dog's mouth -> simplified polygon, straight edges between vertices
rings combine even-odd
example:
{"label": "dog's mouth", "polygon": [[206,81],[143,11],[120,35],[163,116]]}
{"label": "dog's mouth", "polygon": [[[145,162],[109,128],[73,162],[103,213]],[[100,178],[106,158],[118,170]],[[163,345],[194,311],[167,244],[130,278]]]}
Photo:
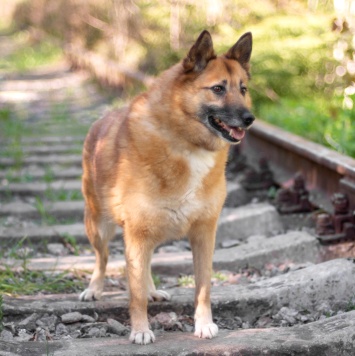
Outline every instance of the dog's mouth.
{"label": "dog's mouth", "polygon": [[230,126],[225,123],[222,121],[217,117],[210,115],[208,117],[208,121],[211,127],[220,133],[226,140],[231,142],[233,143],[237,143],[242,140],[245,135],[245,131],[244,129],[240,127]]}

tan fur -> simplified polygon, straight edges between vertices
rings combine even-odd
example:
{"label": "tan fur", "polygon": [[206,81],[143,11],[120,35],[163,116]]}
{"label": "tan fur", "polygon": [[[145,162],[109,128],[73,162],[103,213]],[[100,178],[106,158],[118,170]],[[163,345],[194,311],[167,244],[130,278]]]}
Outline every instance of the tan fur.
{"label": "tan fur", "polygon": [[[169,239],[188,237],[192,247],[196,280],[195,314],[197,335],[206,338],[216,336],[218,329],[212,320],[210,301],[210,282],[217,221],[226,196],[225,166],[229,144],[216,135],[201,122],[197,114],[203,103],[219,105],[241,105],[249,108],[251,103],[248,95],[241,95],[239,86],[241,81],[248,83],[248,73],[237,60],[224,57],[211,58],[210,47],[205,67],[201,70],[193,70],[194,59],[190,60],[188,70],[182,62],[174,66],[158,77],[150,90],[134,99],[128,108],[111,112],[93,125],[85,141],[83,153],[83,192],[85,199],[85,222],[87,234],[96,254],[96,265],[89,287],[81,295],[82,300],[100,299],[108,254],[107,243],[113,237],[116,224],[123,226],[130,297],[130,309],[132,333],[130,338],[132,342],[145,344],[154,341],[154,335],[149,329],[147,314],[147,301],[170,299],[166,292],[156,290],[151,276],[150,263],[153,250],[159,244]],[[217,84],[222,80],[228,80],[228,92],[222,100],[210,90],[202,89]]]}

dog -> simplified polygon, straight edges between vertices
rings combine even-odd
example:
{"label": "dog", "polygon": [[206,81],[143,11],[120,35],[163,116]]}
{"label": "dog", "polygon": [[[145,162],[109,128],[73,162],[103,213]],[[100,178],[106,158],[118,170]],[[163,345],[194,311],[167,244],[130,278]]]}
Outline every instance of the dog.
{"label": "dog", "polygon": [[108,241],[114,236],[116,224],[123,226],[127,276],[130,296],[131,342],[139,344],[148,344],[155,341],[155,337],[149,326],[147,311],[148,300],[170,300],[170,295],[165,291],[156,289],[151,274],[151,261],[154,248],[169,239],[188,237],[192,248],[195,279],[195,335],[201,338],[214,338],[218,333],[218,326],[213,322],[210,299],[212,265],[217,223],[226,195],[225,169],[229,147],[239,143],[255,119],[251,110],[251,99],[247,87],[250,76],[250,60],[252,48],[252,33],[245,33],[224,55],[216,56],[210,33],[205,30],[200,35],[183,60],[161,74],[154,82],[148,91],[136,97],[127,108],[110,112],[93,124],[84,142],[82,189],[85,200],[85,230],[96,255],[96,262],[89,286],[79,295],[82,301],[99,300],[103,290],[105,270],[108,258]]}

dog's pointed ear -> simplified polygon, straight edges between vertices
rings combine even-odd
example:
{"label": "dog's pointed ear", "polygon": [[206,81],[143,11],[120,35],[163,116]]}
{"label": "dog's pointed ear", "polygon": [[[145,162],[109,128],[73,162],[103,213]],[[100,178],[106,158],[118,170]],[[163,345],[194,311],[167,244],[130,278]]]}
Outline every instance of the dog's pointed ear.
{"label": "dog's pointed ear", "polygon": [[246,32],[248,33],[243,34],[233,47],[231,47],[227,53],[225,55],[226,58],[231,59],[237,60],[248,73],[250,68],[250,63],[249,65],[252,49],[252,36],[251,32]]}
{"label": "dog's pointed ear", "polygon": [[207,65],[210,60],[216,58],[216,55],[213,48],[213,44],[211,36],[208,31],[204,30],[200,35],[195,43],[191,48],[187,56],[183,61],[183,67],[186,72],[192,71],[199,72],[203,70]]}

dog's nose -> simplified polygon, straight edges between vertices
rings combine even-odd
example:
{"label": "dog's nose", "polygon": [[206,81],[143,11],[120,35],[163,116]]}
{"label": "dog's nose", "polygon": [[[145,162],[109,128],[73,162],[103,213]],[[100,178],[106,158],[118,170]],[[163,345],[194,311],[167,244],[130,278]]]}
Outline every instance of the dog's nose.
{"label": "dog's nose", "polygon": [[248,111],[247,111],[242,114],[242,119],[244,123],[244,124],[248,126],[252,124],[255,119],[254,115]]}

